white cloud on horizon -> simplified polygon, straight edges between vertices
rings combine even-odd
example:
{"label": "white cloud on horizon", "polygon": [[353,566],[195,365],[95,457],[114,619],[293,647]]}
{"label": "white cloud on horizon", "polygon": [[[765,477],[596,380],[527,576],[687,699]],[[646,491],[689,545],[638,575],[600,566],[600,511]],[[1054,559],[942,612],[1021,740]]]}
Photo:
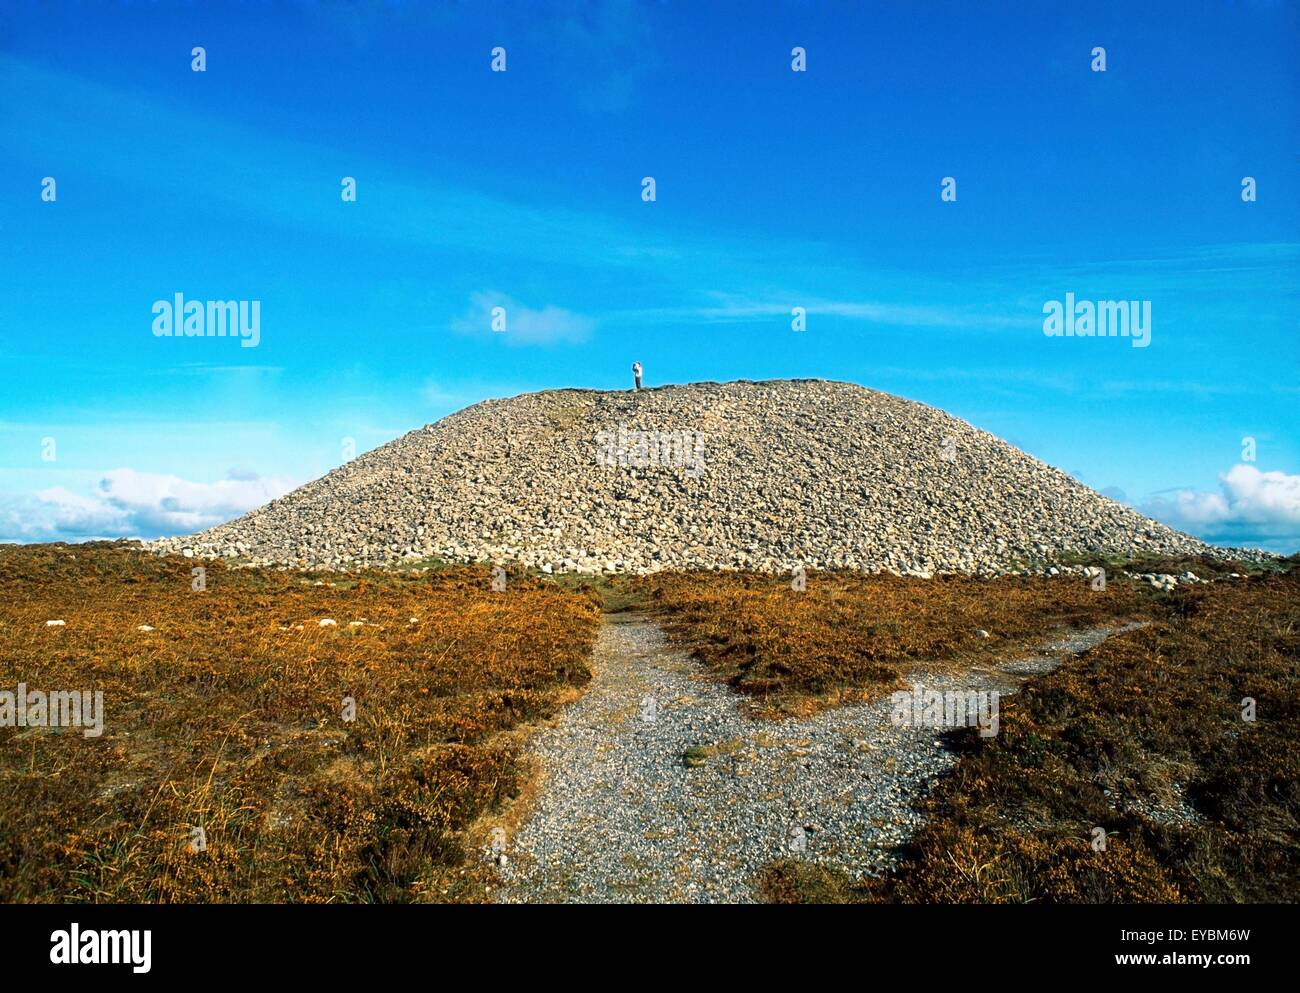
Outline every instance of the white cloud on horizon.
{"label": "white cloud on horizon", "polygon": [[6,499],[0,509],[0,541],[27,542],[129,537],[149,538],[198,531],[224,523],[289,492],[297,483],[284,478],[264,478],[245,470],[233,470],[228,478],[212,483],[195,482],[171,475],[140,472],[129,468],[119,468],[103,473],[94,492],[76,492],[64,486],[49,487],[28,496]]}
{"label": "white cloud on horizon", "polygon": [[[103,473],[94,491],[77,492],[64,486],[46,488],[28,496],[0,497],[0,542],[77,541],[126,537],[150,538],[199,531],[229,521],[289,492],[303,481],[264,477],[243,469],[231,469],[226,478],[212,483],[195,482],[176,476],[120,468]],[[1240,547],[1261,547],[1285,554],[1300,551],[1300,476],[1278,471],[1263,472],[1251,465],[1239,464],[1220,476],[1221,493],[1181,489],[1169,497],[1154,496],[1139,507],[1142,513],[1208,541]],[[1123,492],[1109,488],[1103,493],[1126,503]]]}
{"label": "white cloud on horizon", "polygon": [[1220,476],[1221,493],[1185,489],[1176,491],[1171,498],[1154,497],[1142,506],[1142,512],[1167,524],[1214,542],[1261,547],[1288,553],[1300,550],[1300,476],[1278,471],[1265,472],[1246,464],[1239,464]]}

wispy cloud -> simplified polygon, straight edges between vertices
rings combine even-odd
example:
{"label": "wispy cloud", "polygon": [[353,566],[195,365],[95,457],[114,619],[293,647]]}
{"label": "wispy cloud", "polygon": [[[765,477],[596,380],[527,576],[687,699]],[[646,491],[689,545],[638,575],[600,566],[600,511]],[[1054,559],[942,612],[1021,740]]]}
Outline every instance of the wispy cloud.
{"label": "wispy cloud", "polygon": [[716,290],[701,292],[698,304],[669,307],[653,307],[613,311],[601,316],[617,326],[640,325],[661,325],[667,322],[698,324],[737,324],[757,321],[788,322],[792,320],[794,307],[802,308],[809,320],[827,317],[873,325],[893,327],[917,327],[990,331],[1035,329],[1042,321],[1037,310],[1018,313],[965,303],[942,301],[943,288],[934,286],[905,291],[913,300],[852,299],[830,298],[795,289],[767,293],[757,297],[744,297]]}
{"label": "wispy cloud", "polygon": [[[585,207],[465,187],[431,172],[417,175],[384,162],[255,131],[145,90],[104,85],[0,54],[0,88],[14,96],[5,109],[7,129],[18,135],[41,135],[39,146],[13,141],[8,153],[36,164],[53,158],[76,159],[85,142],[81,122],[90,114],[108,133],[166,133],[170,140],[153,150],[150,170],[141,171],[135,146],[110,143],[99,149],[95,171],[160,197],[183,196],[186,202],[224,203],[268,221],[454,256],[500,262],[504,272],[516,272],[521,263],[610,273],[624,296],[648,296],[647,306],[602,309],[600,317],[632,324],[672,319],[717,324],[788,315],[794,305],[821,316],[887,326],[1033,334],[1041,324],[1042,296],[1070,290],[1072,283],[1115,285],[1118,297],[1138,286],[1172,300],[1193,300],[1200,294],[1239,290],[1238,273],[1251,271],[1263,285],[1274,285],[1300,264],[1300,247],[1294,244],[1218,245],[1163,258],[1136,258],[1062,264],[1031,258],[991,260],[981,270],[953,269],[945,278],[926,278],[851,261],[833,246],[787,238],[757,240],[740,231],[724,236],[703,225],[676,224],[670,229]],[[635,4],[572,4],[557,23],[585,45],[615,52],[639,38]],[[355,210],[330,201],[319,162],[342,160],[358,181],[359,199]],[[221,147],[228,169],[217,175],[188,153],[194,147]]]}
{"label": "wispy cloud", "polygon": [[452,331],[467,335],[497,335],[508,344],[523,345],[576,344],[587,340],[598,325],[594,319],[551,304],[535,309],[519,303],[504,293],[485,291],[473,294],[469,311],[452,321]]}
{"label": "wispy cloud", "polygon": [[[13,96],[4,109],[6,130],[17,135],[41,134],[40,147],[13,140],[7,152],[36,164],[53,159],[76,159],[85,140],[81,122],[90,114],[107,133],[168,133],[171,139],[153,151],[150,169],[141,171],[138,149],[127,143],[101,145],[95,168],[100,175],[147,188],[157,197],[180,196],[193,203],[222,203],[292,226],[454,252],[570,264],[635,265],[647,254],[671,255],[675,252],[665,239],[637,237],[613,219],[552,204],[538,204],[469,189],[431,176],[401,172],[385,162],[348,153],[346,160],[358,184],[358,210],[322,209],[324,202],[335,206],[337,186],[324,186],[320,162],[341,160],[333,150],[253,130],[162,97],[156,92],[109,85],[49,70],[0,53],[0,89]],[[217,176],[186,150],[195,147],[220,147],[230,170],[241,175],[238,184]]]}

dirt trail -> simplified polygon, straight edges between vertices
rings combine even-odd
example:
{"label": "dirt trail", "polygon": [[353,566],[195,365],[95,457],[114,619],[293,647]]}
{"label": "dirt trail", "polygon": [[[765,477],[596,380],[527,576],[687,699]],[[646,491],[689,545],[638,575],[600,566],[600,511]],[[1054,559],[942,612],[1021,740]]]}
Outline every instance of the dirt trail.
{"label": "dirt trail", "polygon": [[[954,760],[932,728],[895,725],[889,697],[868,704],[834,709],[804,720],[761,721],[744,714],[736,693],[709,678],[688,655],[670,646],[658,625],[644,614],[607,615],[594,651],[595,676],[586,694],[533,739],[534,756],[543,764],[545,780],[537,806],[516,837],[508,839],[498,898],[508,902],[750,902],[753,875],[767,862],[782,855],[813,859],[859,875],[879,873],[897,859],[896,849],[919,825],[912,803]],[[1063,635],[1032,655],[1008,663],[973,667],[958,675],[920,670],[908,677],[928,688],[1012,691],[1029,676],[1050,669],[1066,656],[1087,650],[1118,629],[1103,628]],[[709,754],[691,768],[683,759],[690,746],[707,746]]]}

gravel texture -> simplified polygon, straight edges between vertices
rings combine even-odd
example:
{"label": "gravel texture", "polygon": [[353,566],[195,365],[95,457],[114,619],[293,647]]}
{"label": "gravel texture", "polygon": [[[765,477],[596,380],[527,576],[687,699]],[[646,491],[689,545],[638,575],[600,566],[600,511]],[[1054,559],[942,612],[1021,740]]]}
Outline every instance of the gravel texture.
{"label": "gravel texture", "polygon": [[155,551],[242,559],[257,564],[347,569],[420,558],[513,563],[550,572],[640,572],[695,567],[785,572],[797,566],[906,573],[1038,571],[1070,552],[1163,555],[1225,554],[1118,504],[983,431],[931,407],[851,384],[803,380],[697,384],[633,391],[558,390],[485,401],[384,445],[236,521],[193,536],[150,543]]}
{"label": "gravel texture", "polygon": [[[880,873],[896,862],[898,848],[919,826],[913,803],[955,759],[932,728],[894,724],[890,698],[824,712],[812,718],[775,722],[747,717],[735,692],[707,677],[687,655],[669,646],[660,628],[645,616],[611,615],[594,649],[595,676],[586,694],[533,739],[533,749],[546,777],[536,807],[500,857],[494,853],[502,883],[497,899],[510,902],[751,902],[754,874],[777,857],[807,858],[838,867],[855,876]],[[919,670],[908,677],[928,688],[1012,692],[1024,679],[1098,643],[1111,631],[1101,629],[1064,635],[1029,658],[953,672]],[[689,756],[691,746],[704,747],[705,753]]]}

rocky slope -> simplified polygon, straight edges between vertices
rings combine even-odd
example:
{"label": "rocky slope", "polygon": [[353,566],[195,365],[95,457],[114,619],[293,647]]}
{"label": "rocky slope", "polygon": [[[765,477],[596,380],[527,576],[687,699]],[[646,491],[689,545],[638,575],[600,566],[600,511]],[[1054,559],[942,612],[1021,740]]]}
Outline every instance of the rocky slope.
{"label": "rocky slope", "polygon": [[552,571],[637,571],[690,567],[778,570],[840,567],[922,574],[949,571],[995,573],[1053,561],[1066,552],[1198,554],[1209,547],[1118,504],[985,432],[931,407],[847,383],[802,380],[695,384],[631,391],[557,390],[480,403],[382,446],[238,520],[194,536],[154,542],[153,549],[209,556],[236,556],[267,564],[345,568],[423,557],[510,562]]}

